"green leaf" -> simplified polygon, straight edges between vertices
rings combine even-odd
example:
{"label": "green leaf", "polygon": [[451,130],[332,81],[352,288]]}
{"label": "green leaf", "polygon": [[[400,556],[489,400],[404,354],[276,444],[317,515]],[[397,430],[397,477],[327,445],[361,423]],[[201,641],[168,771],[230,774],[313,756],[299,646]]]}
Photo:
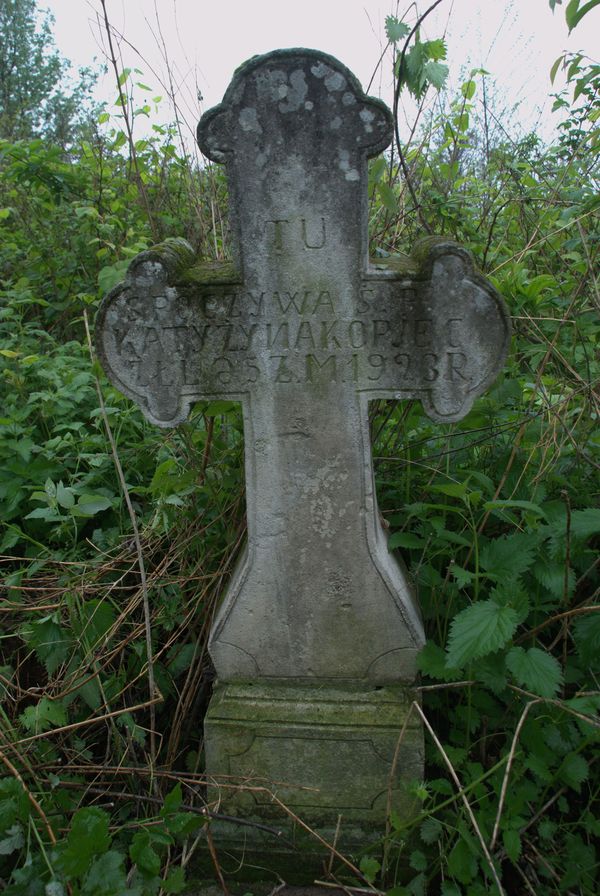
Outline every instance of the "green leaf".
{"label": "green leaf", "polygon": [[511,862],[516,863],[520,856],[522,848],[521,839],[517,830],[505,830],[502,836],[504,848],[505,848],[507,855]]}
{"label": "green leaf", "polygon": [[90,218],[95,219],[99,218],[99,214],[97,209],[92,206],[79,206],[74,209],[75,215],[79,218]]}
{"label": "green leaf", "polygon": [[380,181],[377,185],[377,190],[384,206],[388,210],[393,213],[397,213],[398,209],[398,204],[396,195],[391,187],[384,181]]}
{"label": "green leaf", "polygon": [[561,686],[563,678],[561,669],[556,659],[545,651],[539,648],[533,647],[526,650],[521,647],[512,647],[506,657],[506,665],[516,681],[526,689],[542,697],[551,698],[555,696]]}
{"label": "green leaf", "polygon": [[600,4],[600,0],[589,0],[583,7],[579,8],[580,0],[571,0],[565,10],[565,17],[569,30],[572,31],[579,23],[583,17],[595,7]]}
{"label": "green leaf", "polygon": [[398,547],[407,548],[424,548],[426,544],[425,540],[411,533],[405,532],[396,532],[391,535],[388,540],[388,548],[392,550]]}
{"label": "green leaf", "polygon": [[131,68],[124,68],[120,74],[118,78],[118,82],[119,86],[123,86],[129,77],[131,73]]}
{"label": "green leaf", "polygon": [[545,819],[540,822],[538,829],[540,837],[544,840],[551,840],[555,837],[556,833],[556,824],[548,819]]}
{"label": "green leaf", "polygon": [[447,48],[445,42],[441,37],[424,43],[423,46],[426,57],[430,60],[438,61],[446,58],[447,54]]}
{"label": "green leaf", "polygon": [[476,577],[474,573],[464,569],[455,562],[451,561],[450,566],[450,572],[460,588],[464,588],[472,583]]}
{"label": "green leaf", "polygon": [[534,552],[542,536],[532,533],[515,532],[511,535],[495,539],[484,544],[480,553],[480,566],[491,576],[497,579],[509,579],[513,580],[530,568],[534,561]]}
{"label": "green leaf", "polygon": [[443,832],[443,828],[440,822],[433,816],[430,816],[424,820],[420,828],[420,836],[424,843],[431,844],[439,840]]}
{"label": "green leaf", "polygon": [[600,666],[600,611],[598,611],[580,616],[575,622],[572,629],[573,636],[578,653],[586,667],[596,667]]}
{"label": "green leaf", "polygon": [[86,703],[88,707],[94,711],[99,710],[102,704],[102,694],[98,682],[96,678],[90,678],[87,672],[77,677],[73,684],[73,695],[80,697]]}
{"label": "green leaf", "polygon": [[65,487],[61,481],[57,484],[56,497],[59,505],[67,510],[75,505],[75,498],[72,489]]}
{"label": "green leaf", "polygon": [[38,660],[44,665],[49,676],[53,675],[69,654],[72,644],[71,636],[57,623],[55,613],[52,616],[26,625],[20,630],[20,634],[30,648],[34,649]]}
{"label": "green leaf", "polygon": [[442,89],[448,76],[449,70],[448,65],[433,61],[428,61],[423,68],[423,73],[426,79],[432,86],[438,90]]}
{"label": "green leaf", "polygon": [[387,166],[385,156],[380,156],[369,164],[369,179],[371,183],[377,183],[381,178],[385,172]]}
{"label": "green leaf", "polygon": [[600,695],[593,695],[589,694],[587,695],[575,697],[565,701],[565,704],[578,712],[590,717],[590,723],[578,719],[577,723],[581,730],[586,734],[594,734],[594,729],[592,723],[600,713]]}
{"label": "green leaf", "polygon": [[450,875],[461,883],[468,884],[475,876],[477,872],[477,861],[464,839],[459,838],[448,856],[448,871]]}
{"label": "green leaf", "polygon": [[443,649],[432,641],[429,640],[417,656],[417,666],[420,671],[432,678],[444,681],[451,681],[455,679],[455,673],[449,669],[446,663],[446,655]]}
{"label": "green leaf", "polygon": [[470,79],[462,84],[461,89],[462,96],[467,100],[472,99],[476,91],[476,84],[474,80]]}
{"label": "green leaf", "polygon": [[[121,260],[111,265],[101,268],[98,274],[98,286],[101,293],[106,293],[119,284],[124,278],[129,264],[129,260]],[[123,143],[125,142],[125,138],[123,134]]]}
{"label": "green leaf", "polygon": [[28,823],[31,808],[28,798],[21,785],[15,778],[0,778],[0,832],[4,833],[13,826],[15,822],[19,820],[25,823]]}
{"label": "green leaf", "polygon": [[55,485],[51,478],[47,478],[44,485],[44,489],[50,501],[55,500],[57,491]]}
{"label": "green leaf", "polygon": [[447,483],[431,486],[430,491],[453,497],[464,498],[468,490],[468,486],[467,482],[455,482],[453,483]]}
{"label": "green leaf", "polygon": [[571,536],[579,539],[586,540],[593,535],[600,533],[600,508],[586,508],[588,509],[576,510],[571,513],[570,528]]}
{"label": "green leaf", "polygon": [[208,404],[204,411],[204,415],[208,417],[214,417],[231,414],[235,412],[237,408],[237,404],[235,402],[227,401],[213,401]]}
{"label": "green leaf", "polygon": [[483,503],[483,509],[493,511],[497,509],[509,509],[513,508],[517,509],[521,509],[532,512],[534,515],[543,517],[546,515],[540,506],[532,502],[516,500],[496,500]]}
{"label": "green leaf", "polygon": [[[531,570],[534,578],[547,590],[548,594],[557,601],[562,598],[565,588],[565,576],[564,561],[552,559],[547,556],[536,561]],[[567,577],[567,598],[573,593],[576,582],[575,572],[570,568]],[[547,604],[547,596],[545,602]]]}
{"label": "green leaf", "polygon": [[427,858],[424,853],[420,849],[412,851],[409,859],[409,863],[410,867],[416,871],[421,872],[426,870],[428,866],[428,862]]}
{"label": "green leaf", "polygon": [[185,811],[180,812],[175,812],[165,815],[165,826],[170,835],[181,840],[205,826],[207,822],[206,818],[201,815]]}
{"label": "green leaf", "polygon": [[399,21],[394,15],[388,15],[385,20],[385,29],[387,38],[391,43],[395,43],[402,38],[408,35],[410,31],[410,27],[403,22]]}
{"label": "green leaf", "polygon": [[562,55],[556,59],[551,68],[550,72],[550,76],[551,84],[553,84],[560,65],[564,58],[564,56]]}
{"label": "green leaf", "polygon": [[378,873],[381,869],[381,865],[378,860],[370,856],[363,856],[360,862],[360,870],[370,883],[373,883],[376,878]]}
{"label": "green leaf", "polygon": [[90,868],[85,878],[81,891],[81,896],[141,896],[140,888],[128,886],[126,874],[124,868],[124,855],[119,852],[111,850],[97,859]]}
{"label": "green leaf", "polygon": [[580,793],[582,783],[589,778],[589,767],[587,761],[579,753],[571,752],[564,760],[560,770],[560,777],[571,787],[578,793]]}
{"label": "green leaf", "polygon": [[474,670],[476,678],[480,681],[495,694],[500,694],[506,689],[507,681],[505,668],[504,655],[500,652],[482,658],[478,661]]}
{"label": "green leaf", "polygon": [[19,824],[15,824],[6,831],[6,836],[0,840],[0,856],[5,855],[9,855],[24,846],[25,840],[23,833],[23,827]]}
{"label": "green leaf", "polygon": [[461,890],[452,882],[448,881],[444,881],[442,885],[441,896],[462,896]]}
{"label": "green leaf", "polygon": [[594,535],[600,533],[600,509],[594,508],[589,508],[573,511],[568,519],[565,506],[549,507],[548,515],[551,521],[546,531],[551,536],[550,548],[552,555],[563,559],[568,528],[571,539],[583,542]]}
{"label": "green leaf", "polygon": [[53,727],[59,727],[67,724],[67,715],[64,705],[58,701],[52,701],[43,696],[37,704],[27,707],[19,718],[27,730],[39,733],[47,730]]}
{"label": "green leaf", "polygon": [[149,833],[145,831],[135,833],[129,851],[130,858],[137,866],[140,871],[146,876],[155,877],[159,874],[161,867],[161,859],[154,849],[152,845]]}
{"label": "green leaf", "polygon": [[539,756],[534,753],[532,753],[527,759],[525,763],[526,768],[537,778],[547,785],[553,781],[553,775],[545,762]]}
{"label": "green leaf", "polygon": [[447,653],[447,664],[449,668],[463,668],[468,662],[494,652],[504,646],[513,635],[518,623],[517,615],[514,609],[508,606],[502,607],[491,600],[477,602],[461,612],[452,620]]}
{"label": "green leaf", "polygon": [[517,623],[521,624],[525,622],[530,612],[530,606],[527,591],[524,587],[510,582],[501,582],[493,587],[489,594],[490,599],[494,600],[499,606],[509,606],[514,610],[517,615]]}
{"label": "green leaf", "polygon": [[161,882],[161,887],[164,892],[168,894],[177,894],[183,891],[186,885],[184,869],[180,866],[171,871],[166,879]]}
{"label": "green leaf", "polygon": [[26,515],[23,519],[43,519],[49,522],[57,521],[61,519],[60,513],[55,509],[48,507],[43,507],[35,509]]}
{"label": "green leaf", "polygon": [[111,840],[109,832],[109,817],[106,812],[95,807],[86,807],[77,811],[73,817],[66,841],[59,853],[59,866],[67,876],[81,876],[90,868],[91,859],[95,856],[105,854],[109,848]]}
{"label": "green leaf", "polygon": [[107,599],[94,599],[85,600],[80,604],[78,610],[79,618],[73,621],[73,629],[79,640],[84,640],[86,644],[93,647],[103,640],[115,622],[116,618],[115,610]]}
{"label": "green leaf", "polygon": [[74,510],[78,515],[87,516],[93,516],[97,513],[110,508],[112,503],[110,499],[101,495],[95,495],[87,494],[80,497]]}
{"label": "green leaf", "polygon": [[181,783],[177,782],[171,791],[164,797],[164,803],[160,813],[163,817],[167,814],[178,811],[182,804],[183,800]]}

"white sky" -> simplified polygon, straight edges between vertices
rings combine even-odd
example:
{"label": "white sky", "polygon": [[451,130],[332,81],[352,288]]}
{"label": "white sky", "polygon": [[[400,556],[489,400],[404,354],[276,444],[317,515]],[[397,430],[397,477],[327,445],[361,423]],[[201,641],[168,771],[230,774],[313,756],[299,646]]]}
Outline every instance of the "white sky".
{"label": "white sky", "polygon": [[[401,18],[408,8],[407,23],[415,22],[414,7],[407,1],[402,5],[395,0],[278,0],[106,0],[111,23],[126,39],[119,43],[123,66],[136,67],[145,73],[139,79],[153,88],[153,94],[139,95],[139,100],[166,92],[160,83],[166,72],[162,39],[177,86],[178,100],[189,128],[193,130],[201,112],[220,101],[235,68],[252,55],[283,47],[305,46],[331,53],[354,72],[366,89],[386,42],[384,24],[386,15],[392,13]],[[519,119],[523,127],[550,137],[555,119],[551,114],[549,69],[562,50],[581,50],[596,58],[600,35],[600,8],[593,10],[569,37],[564,19],[564,5],[551,13],[547,0],[444,0],[425,22],[423,38],[447,37],[451,84],[459,85],[473,67],[487,68],[500,93],[497,110],[509,125]],[[40,0],[41,7],[49,7],[56,19],[55,38],[59,50],[77,66],[89,64],[94,57],[102,60],[102,34],[99,26],[100,0]],[[369,91],[391,103],[391,62],[387,59]],[[98,86],[99,97],[112,103],[117,95],[111,72]],[[506,115],[508,109],[517,101],[521,103],[518,117]],[[170,120],[170,113],[165,107],[158,119]],[[420,13],[431,3],[418,3]],[[204,99],[198,103],[198,90]]]}

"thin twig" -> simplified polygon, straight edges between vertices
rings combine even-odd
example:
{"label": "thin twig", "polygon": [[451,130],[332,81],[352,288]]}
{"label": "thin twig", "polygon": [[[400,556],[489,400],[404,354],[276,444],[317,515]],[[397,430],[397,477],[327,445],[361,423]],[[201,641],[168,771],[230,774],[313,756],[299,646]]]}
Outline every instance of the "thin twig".
{"label": "thin twig", "polygon": [[407,713],[397,740],[388,778],[388,784],[386,802],[386,826],[385,833],[384,850],[382,862],[382,874],[385,874],[390,846],[390,836],[393,787],[399,759],[401,746],[416,702],[412,702]]}
{"label": "thin twig", "polygon": [[7,757],[0,750],[0,759],[5,765],[16,779],[21,785],[29,801],[41,819],[45,827],[52,845],[56,845],[57,841],[46,815],[40,804],[31,792],[25,783],[20,773]]}
{"label": "thin twig", "polygon": [[[527,631],[518,637],[514,643],[517,644],[530,639],[548,626],[569,617],[600,611],[600,605],[577,607],[567,611],[551,616],[534,628]],[[596,593],[592,598],[598,595]]]}
{"label": "thin twig", "polygon": [[112,38],[112,27],[109,21],[106,5],[106,0],[100,0],[103,14],[105,29],[107,35],[109,51],[109,58],[116,80],[120,104],[127,133],[130,155],[134,170],[138,190],[144,205],[149,225],[155,241],[158,237],[147,193],[139,168],[133,133],[132,123],[129,119],[127,104],[122,88],[122,83]]}
{"label": "thin twig", "polygon": [[164,699],[157,687],[158,694],[152,701],[148,701],[132,706],[127,706],[123,708],[106,713],[100,716],[91,717],[84,720],[48,730],[37,734],[14,741],[13,746],[24,744],[28,744],[39,739],[47,739],[51,736],[74,730],[104,721],[121,715],[125,713],[132,713],[138,710],[148,708],[159,703],[163,702]]}
{"label": "thin twig", "polygon": [[514,685],[509,684],[508,686],[512,691],[528,698],[542,702],[546,704],[552,705],[592,726],[600,729],[600,720],[586,714],[577,711],[569,706],[563,701],[551,698],[541,698],[537,695],[531,692]]}
{"label": "thin twig", "polygon": [[503,779],[493,832],[490,842],[490,851],[494,850],[507,791],[509,778],[514,758],[519,737],[524,724],[530,709],[535,705],[541,701],[539,699],[530,701],[525,707],[515,730]]}
{"label": "thin twig", "polygon": [[206,836],[208,848],[215,870],[216,874],[224,896],[230,896],[229,891],[225,882],[220,865],[214,843],[209,824],[206,829]]}
{"label": "thin twig", "polygon": [[461,784],[457,774],[447,754],[424,713],[418,703],[414,701],[413,705],[418,713],[432,738],[442,757],[459,792],[461,792],[461,797],[472,824],[474,830],[478,838],[487,861],[500,896],[506,896],[496,870],[494,863],[484,839],[470,804],[465,795]]}
{"label": "thin twig", "polygon": [[520,828],[519,833],[521,836],[537,823],[537,822],[546,812],[567,790],[567,786],[563,786],[554,794],[547,801],[532,817],[524,826]]}
{"label": "thin twig", "polygon": [[[150,767],[155,768],[157,756],[156,743],[156,731],[155,696],[157,692],[154,673],[152,639],[151,621],[146,572],[139,530],[135,513],[132,504],[113,433],[109,422],[102,393],[98,379],[94,377],[102,417],[105,429],[111,448],[112,455],[131,523],[139,568],[142,593],[146,641],[148,681],[150,700]],[[94,354],[86,308],[83,315],[90,357],[94,362]]]}
{"label": "thin twig", "polygon": [[358,877],[362,881],[369,887],[369,892],[377,894],[377,890],[360,870],[333,845],[320,835],[316,830],[312,828],[306,823],[294,812],[279,799],[276,795],[271,793],[271,799],[294,821],[308,833],[319,842]]}
{"label": "thin twig", "polygon": [[419,686],[415,687],[415,690],[419,692],[443,690],[444,689],[449,689],[466,687],[470,687],[478,683],[476,680],[463,680],[465,681],[441,683],[433,685]]}
{"label": "thin twig", "polygon": [[411,40],[425,19],[444,0],[436,0],[418,19],[408,36],[403,46],[399,60],[394,94],[393,115],[395,137],[402,171],[416,211],[425,230],[431,234],[431,228],[424,217],[412,183],[410,173],[403,154],[398,125],[398,108],[401,89],[403,72],[407,50]]}
{"label": "thin twig", "polygon": [[[197,806],[183,802],[180,809],[185,812],[201,815],[208,820],[220,821],[238,826],[247,827],[262,831],[272,836],[289,847],[294,848],[292,842],[283,837],[281,830],[255,821],[210,810],[205,806]],[[88,793],[113,799],[119,799],[160,806],[164,805],[164,799],[145,795],[127,793],[104,788],[90,786],[82,782],[61,781],[61,787],[69,789],[82,790]],[[174,775],[176,779],[180,783],[181,779]]]}
{"label": "thin twig", "polygon": [[382,891],[346,885],[341,885],[335,881],[335,883],[318,880],[314,881],[315,886],[332,889],[339,890],[349,894],[370,894],[370,896],[385,896],[384,892]]}

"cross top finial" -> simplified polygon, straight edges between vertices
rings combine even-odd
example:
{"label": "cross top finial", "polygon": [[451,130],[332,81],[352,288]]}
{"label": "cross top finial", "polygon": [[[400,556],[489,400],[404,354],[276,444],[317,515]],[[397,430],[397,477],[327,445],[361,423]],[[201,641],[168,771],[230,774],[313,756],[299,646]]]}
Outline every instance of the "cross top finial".
{"label": "cross top finial", "polygon": [[[380,153],[390,142],[392,134],[392,116],[383,102],[365,95],[354,75],[336,59],[314,50],[288,49],[254,57],[237,69],[221,104],[205,113],[198,127],[198,144],[208,158],[226,165],[230,194],[230,218],[233,235],[233,256],[246,281],[263,289],[266,271],[276,252],[285,250],[287,268],[294,259],[302,269],[302,280],[311,262],[304,250],[326,239],[329,256],[335,256],[344,275],[352,277],[367,264],[367,159]],[[307,238],[301,239],[303,229]]]}
{"label": "cross top finial", "polygon": [[337,60],[318,51],[306,49],[291,49],[277,51],[250,59],[237,70],[221,104],[204,115],[198,127],[198,142],[205,155],[217,162],[225,162],[229,153],[252,153],[251,157],[258,169],[270,164],[269,150],[288,155],[291,150],[302,152],[309,159],[326,159],[330,156],[361,153],[371,156],[380,152],[389,144],[392,134],[392,119],[388,109],[381,101],[365,96],[355,76]]}

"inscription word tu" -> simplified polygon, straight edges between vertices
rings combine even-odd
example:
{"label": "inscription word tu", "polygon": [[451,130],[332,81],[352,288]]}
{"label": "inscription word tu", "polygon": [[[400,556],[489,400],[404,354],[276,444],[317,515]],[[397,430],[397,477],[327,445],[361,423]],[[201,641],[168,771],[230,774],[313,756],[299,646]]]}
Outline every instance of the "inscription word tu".
{"label": "inscription word tu", "polygon": [[[111,380],[159,426],[174,426],[185,419],[194,401],[227,397],[242,401],[244,412],[249,543],[214,627],[210,649],[220,678],[341,678],[379,681],[414,673],[414,656],[423,639],[419,617],[401,572],[391,564],[375,507],[367,418],[370,398],[420,398],[428,415],[441,423],[459,420],[495,378],[508,347],[509,325],[504,305],[490,284],[474,271],[469,254],[451,242],[430,240],[409,261],[369,264],[367,249],[367,161],[387,147],[392,135],[392,116],[382,102],[365,96],[353,75],[336,60],[311,50],[288,50],[252,59],[237,71],[221,105],[204,114],[198,129],[199,146],[207,157],[227,167],[234,265],[202,265],[183,241],[170,241],[135,258],[125,281],[107,296],[97,318],[98,351]],[[332,663],[331,639],[354,648],[338,650]]]}

